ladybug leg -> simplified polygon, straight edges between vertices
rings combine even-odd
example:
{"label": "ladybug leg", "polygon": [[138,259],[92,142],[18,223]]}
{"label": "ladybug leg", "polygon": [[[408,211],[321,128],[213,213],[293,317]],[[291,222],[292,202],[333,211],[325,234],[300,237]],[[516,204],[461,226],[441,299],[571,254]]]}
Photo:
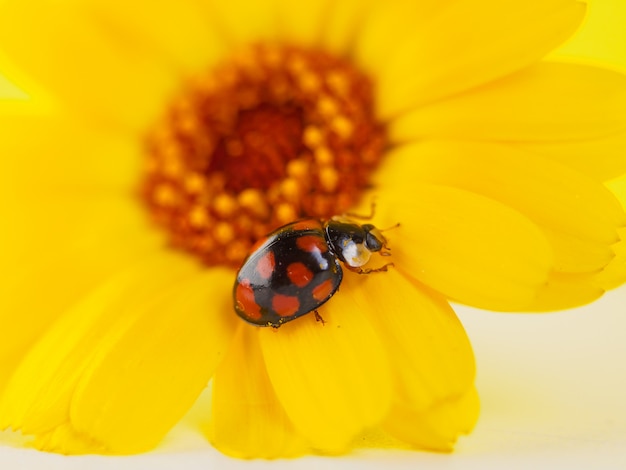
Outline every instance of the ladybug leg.
{"label": "ladybug leg", "polygon": [[324,327],[325,324],[326,323],[317,310],[314,310],[314,313],[315,319],[317,322],[321,322]]}
{"label": "ladybug leg", "polygon": [[393,266],[394,266],[394,263],[388,263],[378,268],[369,268],[353,267],[346,264],[343,265],[344,267],[353,272],[360,274],[369,274],[379,272],[386,272],[388,271],[388,267]]}
{"label": "ladybug leg", "polygon": [[367,215],[359,214],[348,212],[343,214],[344,216],[363,220],[370,220],[374,218],[376,205],[375,200],[372,200],[371,204],[370,205],[370,213]]}

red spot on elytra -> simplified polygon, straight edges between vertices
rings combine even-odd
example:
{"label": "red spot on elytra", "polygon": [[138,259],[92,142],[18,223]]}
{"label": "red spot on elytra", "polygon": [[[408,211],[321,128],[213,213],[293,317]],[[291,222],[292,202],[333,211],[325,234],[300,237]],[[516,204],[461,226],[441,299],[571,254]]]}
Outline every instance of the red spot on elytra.
{"label": "red spot on elytra", "polygon": [[312,295],[315,300],[320,301],[326,300],[331,293],[333,289],[333,284],[330,279],[329,279],[316,286],[312,291]]}
{"label": "red spot on elytra", "polygon": [[254,291],[248,279],[243,279],[237,286],[235,296],[237,309],[245,314],[249,319],[258,320],[262,317],[260,307],[256,302],[254,296]]}
{"label": "red spot on elytra", "polygon": [[303,287],[307,285],[313,278],[313,274],[303,263],[299,262],[295,262],[288,265],[287,270],[287,274],[290,281],[294,284],[299,287]]}
{"label": "red spot on elytra", "polygon": [[272,298],[272,308],[279,316],[286,317],[294,315],[298,311],[300,304],[299,299],[295,296],[289,296],[277,294]]}
{"label": "red spot on elytra", "polygon": [[302,250],[308,253],[312,253],[316,251],[323,252],[327,252],[327,246],[324,238],[318,235],[305,235],[298,238],[296,242],[297,246]]}
{"label": "red spot on elytra", "polygon": [[273,251],[268,251],[261,257],[257,263],[256,268],[257,273],[264,279],[269,279],[274,271],[275,265],[275,259]]}

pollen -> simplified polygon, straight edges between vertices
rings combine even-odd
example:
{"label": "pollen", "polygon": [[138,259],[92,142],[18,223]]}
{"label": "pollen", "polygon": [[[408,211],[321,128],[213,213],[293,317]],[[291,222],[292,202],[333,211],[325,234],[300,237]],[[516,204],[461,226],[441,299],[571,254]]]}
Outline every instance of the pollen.
{"label": "pollen", "polygon": [[328,147],[323,146],[319,146],[319,147],[315,149],[314,156],[315,161],[319,166],[324,167],[332,164],[333,160],[333,156],[331,152]]}
{"label": "pollen", "polygon": [[227,193],[221,193],[216,195],[212,202],[213,202],[212,207],[217,216],[227,219],[233,216],[236,212],[239,206],[237,200],[231,195]]}
{"label": "pollen", "polygon": [[232,225],[224,221],[220,221],[213,227],[214,231],[214,237],[220,244],[225,245],[233,240],[235,236],[234,230]]}
{"label": "pollen", "polygon": [[325,167],[320,170],[320,182],[324,191],[329,192],[334,192],[339,184],[340,177],[335,168],[331,167]]}
{"label": "pollen", "polygon": [[306,217],[325,219],[348,210],[368,186],[371,172],[376,168],[387,142],[384,126],[375,119],[371,83],[368,77],[346,60],[320,51],[286,46],[256,44],[233,54],[230,59],[209,70],[188,79],[146,135],[146,162],[141,194],[155,222],[170,234],[172,245],[195,255],[208,265],[239,266],[256,241],[279,226]]}
{"label": "pollen", "polygon": [[279,221],[281,226],[297,219],[297,212],[296,208],[292,204],[285,202],[278,204],[276,211],[276,215]]}
{"label": "pollen", "polygon": [[324,140],[324,136],[319,128],[315,126],[309,125],[304,130],[303,137],[303,141],[306,146],[310,148],[315,148],[323,144]]}
{"label": "pollen", "polygon": [[206,211],[205,207],[199,205],[194,207],[190,209],[189,218],[189,222],[192,227],[196,229],[203,229],[209,225],[209,218]]}
{"label": "pollen", "polygon": [[292,177],[300,180],[306,177],[309,173],[309,161],[303,157],[302,159],[298,159],[290,161],[287,165],[287,174]]}
{"label": "pollen", "polygon": [[298,201],[301,196],[301,185],[296,179],[292,178],[286,178],[281,184],[280,189],[282,194],[287,201],[294,203]]}

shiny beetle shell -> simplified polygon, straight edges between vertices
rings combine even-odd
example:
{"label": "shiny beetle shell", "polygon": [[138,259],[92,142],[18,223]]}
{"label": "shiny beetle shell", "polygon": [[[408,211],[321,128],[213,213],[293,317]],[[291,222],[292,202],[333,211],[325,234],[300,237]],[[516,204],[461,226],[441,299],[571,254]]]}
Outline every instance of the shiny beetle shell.
{"label": "shiny beetle shell", "polygon": [[239,270],[233,290],[235,312],[245,321],[258,326],[270,326],[275,328],[315,310],[329,300],[339,288],[343,277],[341,262],[349,269],[361,273],[386,270],[388,264],[376,270],[359,268],[369,260],[371,253],[386,248],[385,240],[380,231],[370,224],[360,225],[348,219],[337,217],[324,222],[316,219],[305,219],[281,227],[257,243]]}

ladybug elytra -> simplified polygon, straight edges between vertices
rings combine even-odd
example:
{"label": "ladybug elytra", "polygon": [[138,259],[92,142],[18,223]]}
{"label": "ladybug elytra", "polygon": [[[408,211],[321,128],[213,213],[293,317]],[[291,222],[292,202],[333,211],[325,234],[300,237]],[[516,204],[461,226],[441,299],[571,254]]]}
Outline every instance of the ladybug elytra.
{"label": "ladybug elytra", "polygon": [[285,225],[257,242],[239,270],[233,290],[235,312],[244,320],[258,326],[270,326],[275,328],[313,311],[317,319],[322,320],[316,309],[331,298],[338,289],[343,277],[343,272],[340,262],[348,269],[359,274],[367,274],[386,270],[393,263],[388,263],[378,268],[362,268],[369,260],[372,253],[377,252],[384,256],[389,256],[386,240],[379,229],[371,224],[359,224],[345,217],[334,217],[329,220],[305,219]]}

